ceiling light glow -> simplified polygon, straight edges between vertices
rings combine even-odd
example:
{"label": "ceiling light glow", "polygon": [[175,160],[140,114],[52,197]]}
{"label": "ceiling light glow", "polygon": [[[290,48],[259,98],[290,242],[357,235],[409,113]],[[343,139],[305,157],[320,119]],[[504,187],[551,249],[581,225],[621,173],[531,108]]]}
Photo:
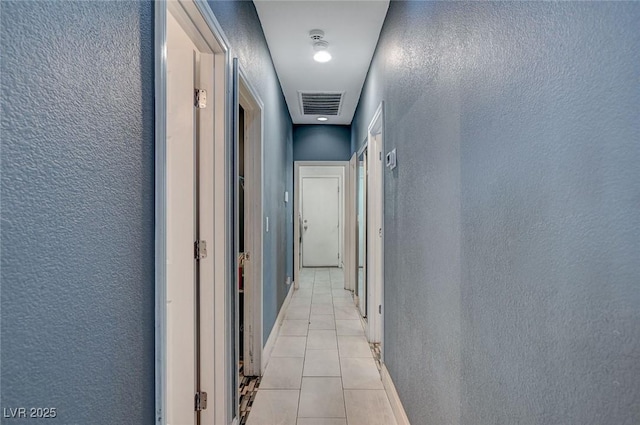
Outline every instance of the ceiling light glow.
{"label": "ceiling light glow", "polygon": [[313,57],[315,61],[322,63],[329,62],[332,58],[331,54],[327,51],[325,50],[321,50],[317,52],[316,52]]}
{"label": "ceiling light glow", "polygon": [[332,58],[330,53],[328,51],[328,47],[329,45],[327,41],[323,40],[324,35],[324,31],[318,29],[310,31],[310,37],[313,41],[313,46],[315,53],[313,57],[315,61],[322,63],[328,62]]}
{"label": "ceiling light glow", "polygon": [[328,119],[327,117],[321,116],[322,117],[318,117],[317,120],[323,122],[327,121]]}

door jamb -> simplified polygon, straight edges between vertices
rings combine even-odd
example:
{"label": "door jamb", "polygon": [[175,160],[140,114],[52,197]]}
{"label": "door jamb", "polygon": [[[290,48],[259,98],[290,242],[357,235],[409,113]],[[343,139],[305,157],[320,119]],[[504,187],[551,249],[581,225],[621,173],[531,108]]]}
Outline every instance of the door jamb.
{"label": "door jamb", "polygon": [[[263,118],[264,104],[249,80],[243,68],[239,65],[239,103],[245,111],[245,159],[245,187],[253,189],[249,191],[245,190],[245,214],[249,214],[249,242],[245,248],[251,255],[247,261],[251,264],[248,284],[245,288],[245,327],[244,350],[253,353],[249,356],[250,362],[246,363],[245,355],[245,376],[259,376],[264,372],[262,368],[263,300],[263,208],[264,201],[263,194],[263,166],[264,162],[263,147]],[[247,332],[247,324],[251,324]]]}
{"label": "door jamb", "polygon": [[368,232],[370,224],[368,207],[369,198],[368,194],[370,181],[369,180],[369,144],[367,136],[355,154],[356,159],[355,169],[356,167],[355,187],[354,198],[358,193],[358,162],[361,155],[366,151],[366,173],[364,177],[365,181],[363,200],[366,211],[364,211],[364,220],[365,224],[364,235],[364,242],[367,249],[364,260],[364,281],[363,285],[367,304],[363,315],[360,303],[360,299],[364,295],[359,292],[359,263],[360,241],[359,232],[357,204],[360,202],[359,197],[355,200],[356,230],[357,234],[355,242],[356,250],[356,271],[354,293],[354,300],[364,327],[367,333],[367,339],[369,340],[368,330],[369,326],[368,318],[369,314],[368,309],[371,304],[370,295],[371,291],[367,284],[369,277],[368,265],[370,260],[369,255],[369,245],[368,240],[370,236]]}
{"label": "door jamb", "polygon": [[228,123],[230,102],[228,93],[230,53],[229,43],[211,9],[204,0],[182,0],[171,2],[160,0],[155,3],[154,11],[155,127],[155,379],[155,424],[166,425],[167,393],[167,330],[166,300],[168,282],[166,273],[167,255],[167,92],[167,23],[169,7],[182,7],[189,18],[184,29],[192,34],[197,33],[206,40],[214,54],[215,69],[214,76],[215,91],[210,102],[214,108],[214,155],[211,159],[215,176],[212,189],[215,202],[215,212],[208,226],[212,228],[214,236],[209,245],[210,281],[206,283],[212,302],[200,304],[204,315],[216,317],[207,327],[203,320],[201,330],[210,340],[207,346],[211,351],[204,353],[214,360],[212,365],[202,372],[203,390],[209,393],[210,407],[202,417],[203,421],[220,425],[228,423],[228,401],[231,396],[226,374],[229,333],[225,326],[226,306],[229,295],[227,288],[229,279],[228,260],[228,234],[230,219],[226,213],[229,200],[224,177],[231,164],[226,154],[230,133]]}
{"label": "door jamb", "polygon": [[357,202],[356,198],[357,178],[357,153],[354,153],[348,163],[345,190],[346,203],[345,216],[345,266],[345,284],[344,289],[349,290],[355,293],[355,272],[357,265],[357,245],[356,241],[357,223],[357,212],[356,208]]}
{"label": "door jamb", "polygon": [[368,192],[371,196],[367,200],[370,220],[367,224],[368,239],[367,248],[367,278],[371,284],[367,293],[369,300],[368,338],[370,342],[381,342],[381,352],[383,352],[384,322],[384,168],[384,163],[382,159],[384,148],[384,105],[382,101],[376,110],[367,130],[368,160],[377,164],[374,169],[369,168],[369,177],[367,182]]}

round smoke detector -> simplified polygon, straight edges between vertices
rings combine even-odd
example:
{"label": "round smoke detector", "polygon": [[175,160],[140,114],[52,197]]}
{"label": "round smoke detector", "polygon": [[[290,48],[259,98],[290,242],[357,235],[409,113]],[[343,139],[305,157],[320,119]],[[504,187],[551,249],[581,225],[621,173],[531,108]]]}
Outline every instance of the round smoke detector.
{"label": "round smoke detector", "polygon": [[323,39],[324,35],[324,31],[323,31],[319,29],[314,29],[309,32],[309,37],[314,41],[319,41]]}

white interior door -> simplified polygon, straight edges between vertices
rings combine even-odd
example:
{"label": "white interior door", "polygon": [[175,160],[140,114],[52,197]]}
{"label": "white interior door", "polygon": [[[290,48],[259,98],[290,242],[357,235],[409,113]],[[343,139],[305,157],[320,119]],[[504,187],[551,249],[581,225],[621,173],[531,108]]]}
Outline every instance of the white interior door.
{"label": "white interior door", "polygon": [[336,177],[302,177],[302,221],[303,267],[338,267],[340,262],[340,178]]}
{"label": "white interior door", "polygon": [[170,13],[168,17],[167,54],[167,247],[167,329],[167,424],[191,424],[195,422],[194,397],[196,386],[196,356],[195,313],[196,293],[194,247],[196,236],[196,180],[195,175],[196,135],[194,129],[195,115],[194,100],[194,83],[197,49]]}
{"label": "white interior door", "polygon": [[[157,365],[156,404],[160,422],[170,425],[193,425],[197,423],[223,425],[231,423],[230,401],[233,393],[230,385],[231,355],[229,322],[229,235],[231,231],[227,224],[229,207],[228,184],[227,108],[229,103],[228,48],[218,31],[209,9],[190,0],[156,2],[155,8],[156,56],[155,104],[156,168],[156,358]],[[196,413],[197,392],[208,399],[208,406],[201,405]],[[200,240],[202,249],[195,259],[194,245]],[[200,93],[196,106],[195,89]]]}

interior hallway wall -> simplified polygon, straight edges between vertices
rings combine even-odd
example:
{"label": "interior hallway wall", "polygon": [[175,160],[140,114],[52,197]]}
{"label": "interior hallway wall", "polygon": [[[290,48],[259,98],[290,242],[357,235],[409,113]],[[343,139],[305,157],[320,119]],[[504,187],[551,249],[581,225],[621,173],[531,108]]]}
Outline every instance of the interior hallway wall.
{"label": "interior hallway wall", "polygon": [[[2,137],[1,176],[2,219],[1,246],[1,408],[56,407],[56,419],[28,419],[28,423],[91,424],[150,424],[154,422],[154,169],[153,2],[2,1],[0,28],[1,48],[1,115]],[[15,422],[5,417],[3,423]]]}
{"label": "interior hallway wall", "polygon": [[294,125],[293,130],[293,161],[348,161],[351,156],[351,130],[350,126],[338,125]]}
{"label": "interior hallway wall", "polygon": [[284,202],[284,194],[286,190],[292,191],[293,171],[292,164],[292,123],[255,7],[251,1],[209,1],[208,3],[229,40],[233,53],[238,57],[251,85],[255,88],[264,104],[263,139],[264,162],[263,175],[264,216],[269,218],[269,231],[264,234],[263,327],[263,340],[266,342],[275,322],[277,315],[290,287],[286,284],[287,276],[292,276],[293,267],[288,258],[293,258],[292,207]]}
{"label": "interior hallway wall", "polygon": [[640,65],[640,3],[442,2],[391,2],[352,128],[352,151],[358,146],[380,101],[385,100],[385,151],[397,148],[397,169],[385,172],[385,360],[412,424],[453,424],[476,425],[511,424],[640,424],[640,182]]}

